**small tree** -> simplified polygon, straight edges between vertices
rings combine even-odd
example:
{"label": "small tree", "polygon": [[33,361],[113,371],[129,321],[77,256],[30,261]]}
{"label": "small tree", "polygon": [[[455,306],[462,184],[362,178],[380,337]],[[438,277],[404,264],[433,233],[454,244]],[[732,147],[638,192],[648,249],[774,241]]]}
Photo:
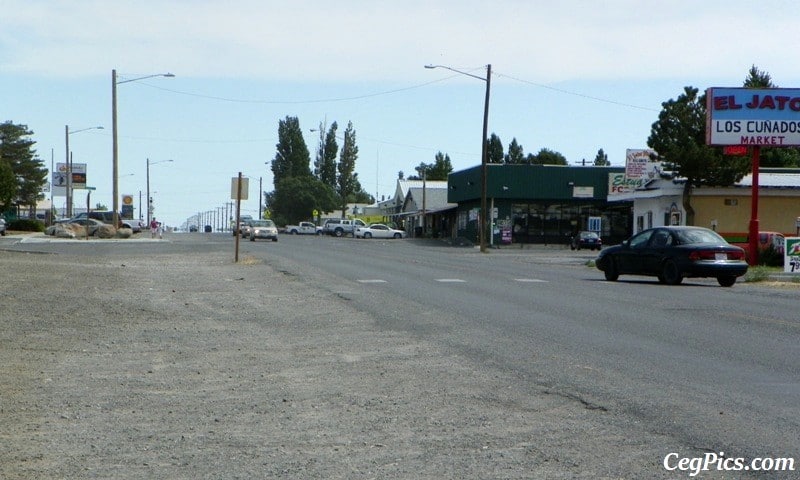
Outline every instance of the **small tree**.
{"label": "small tree", "polygon": [[41,192],[47,180],[47,170],[37,157],[34,148],[35,142],[27,138],[34,134],[26,125],[16,125],[10,121],[0,124],[0,162],[10,167],[12,174],[10,178],[6,168],[0,169],[0,201],[3,209],[7,209],[16,201],[31,207],[29,214],[33,216],[33,211],[39,199],[43,197]]}
{"label": "small tree", "polygon": [[499,137],[493,132],[488,140],[487,153],[487,163],[503,163],[504,157],[503,145]]}
{"label": "small tree", "polygon": [[543,148],[535,155],[529,154],[526,159],[527,163],[534,165],[567,165],[568,163],[566,158],[560,153],[544,148]]}
{"label": "small tree", "polygon": [[522,146],[518,143],[516,138],[513,138],[508,148],[508,153],[505,157],[505,164],[521,164],[525,163],[525,158]]}
{"label": "small tree", "polygon": [[340,197],[340,203],[342,211],[342,218],[344,218],[348,197],[351,193],[355,192],[356,178],[354,173],[355,165],[358,155],[358,148],[356,144],[356,134],[351,121],[345,130],[343,143],[339,157],[337,181],[337,192]]}
{"label": "small tree", "polygon": [[610,166],[611,164],[609,160],[608,159],[608,155],[604,153],[606,152],[602,149],[603,148],[599,149],[596,156],[594,160],[594,165],[597,166]]}

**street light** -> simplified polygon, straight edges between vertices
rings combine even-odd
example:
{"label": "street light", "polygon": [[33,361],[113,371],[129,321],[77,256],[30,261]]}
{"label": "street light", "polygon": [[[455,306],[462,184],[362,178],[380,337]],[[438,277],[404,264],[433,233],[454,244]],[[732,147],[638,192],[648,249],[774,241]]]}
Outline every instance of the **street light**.
{"label": "street light", "polygon": [[119,224],[119,203],[118,180],[118,144],[117,107],[117,95],[116,93],[117,85],[155,77],[174,77],[175,75],[171,73],[154,74],[126,80],[118,81],[116,70],[112,68],[112,139],[113,149],[112,153],[113,171],[113,220],[115,229]]}
{"label": "street light", "polygon": [[168,162],[173,162],[172,159],[163,160],[154,162],[150,162],[149,158],[147,158],[146,181],[146,185],[147,217],[147,225],[149,228],[151,216],[151,209],[150,186],[150,173],[149,175],[150,165]]}
{"label": "street light", "polygon": [[66,214],[67,218],[71,218],[72,216],[73,191],[72,190],[72,162],[69,145],[69,135],[85,131],[97,129],[104,129],[103,126],[90,127],[72,131],[70,131],[69,126],[65,125],[66,162],[65,164],[66,168],[66,204],[67,202]]}
{"label": "street light", "polygon": [[486,85],[485,101],[483,123],[482,146],[481,171],[481,205],[479,221],[480,227],[479,235],[480,249],[482,253],[486,253],[487,205],[487,179],[488,145],[487,139],[488,129],[488,119],[490,92],[491,72],[491,64],[486,65],[486,78],[482,77],[465,72],[443,65],[425,65],[426,69],[443,68],[461,74],[484,81]]}

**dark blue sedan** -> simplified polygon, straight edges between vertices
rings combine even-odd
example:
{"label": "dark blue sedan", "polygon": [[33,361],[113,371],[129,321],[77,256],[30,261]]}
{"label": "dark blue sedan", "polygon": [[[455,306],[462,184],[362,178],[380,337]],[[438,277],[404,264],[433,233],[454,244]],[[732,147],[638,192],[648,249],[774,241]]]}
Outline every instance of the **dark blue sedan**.
{"label": "dark blue sedan", "polygon": [[730,287],[735,283],[737,278],[744,275],[748,268],[743,249],[730,244],[714,231],[702,227],[682,226],[666,226],[644,230],[618,245],[603,249],[596,260],[596,267],[604,272],[606,280],[615,281],[623,274],[654,276],[662,283],[673,285],[680,284],[685,277],[715,277],[721,286]]}

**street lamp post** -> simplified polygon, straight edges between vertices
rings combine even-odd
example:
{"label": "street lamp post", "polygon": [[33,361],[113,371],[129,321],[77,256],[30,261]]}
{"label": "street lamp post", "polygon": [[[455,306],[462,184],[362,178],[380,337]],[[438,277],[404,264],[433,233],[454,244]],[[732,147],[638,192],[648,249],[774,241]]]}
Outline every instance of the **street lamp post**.
{"label": "street lamp post", "polygon": [[117,80],[117,73],[115,69],[112,69],[112,159],[113,167],[112,171],[113,181],[113,186],[112,190],[113,198],[113,220],[115,229],[119,224],[119,194],[118,189],[119,185],[118,178],[118,136],[117,113],[117,85],[155,77],[174,77],[175,75],[171,73],[154,74],[136,78],[120,81]]}
{"label": "street lamp post", "polygon": [[147,213],[146,218],[148,228],[149,228],[151,217],[151,208],[150,185],[150,165],[168,162],[173,162],[172,159],[163,160],[155,162],[150,162],[149,158],[147,158],[146,179],[146,191]]}
{"label": "street lamp post", "polygon": [[465,72],[443,65],[427,65],[424,67],[429,69],[442,68],[449,70],[484,81],[486,86],[483,124],[482,145],[481,174],[481,206],[479,220],[479,232],[480,252],[486,253],[487,208],[487,180],[488,146],[487,138],[488,130],[488,118],[490,94],[491,72],[491,64],[486,65],[486,78],[482,77]]}
{"label": "street lamp post", "polygon": [[90,127],[72,131],[70,131],[69,126],[65,124],[65,135],[66,157],[65,161],[66,173],[66,215],[68,219],[72,217],[73,190],[72,177],[72,160],[69,145],[69,135],[89,130],[98,129],[103,129],[103,126]]}

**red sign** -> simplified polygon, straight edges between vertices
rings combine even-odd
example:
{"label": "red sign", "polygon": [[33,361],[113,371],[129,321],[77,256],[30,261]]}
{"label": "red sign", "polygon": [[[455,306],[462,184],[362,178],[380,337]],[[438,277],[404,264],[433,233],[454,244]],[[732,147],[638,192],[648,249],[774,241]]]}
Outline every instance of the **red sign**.
{"label": "red sign", "polygon": [[747,156],[748,152],[748,147],[744,145],[729,145],[723,147],[723,154],[730,156]]}

